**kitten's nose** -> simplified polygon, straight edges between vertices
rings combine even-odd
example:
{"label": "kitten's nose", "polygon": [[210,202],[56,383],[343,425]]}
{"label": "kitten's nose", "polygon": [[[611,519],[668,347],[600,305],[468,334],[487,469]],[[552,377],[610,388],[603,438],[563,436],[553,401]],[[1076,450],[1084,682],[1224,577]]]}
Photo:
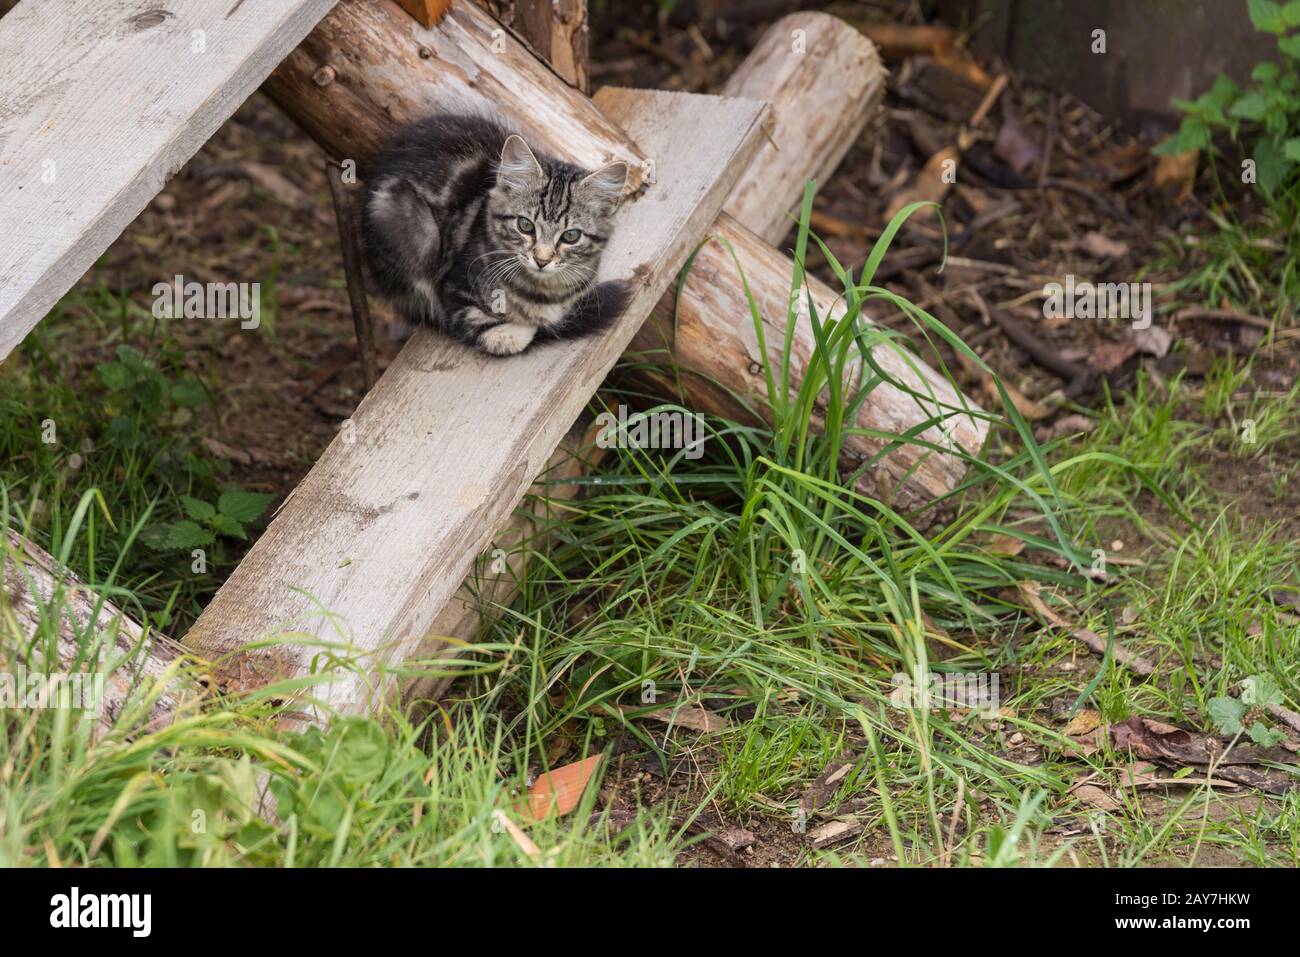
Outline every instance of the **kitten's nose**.
{"label": "kitten's nose", "polygon": [[535,246],[532,252],[533,257],[538,266],[543,267],[550,263],[555,254],[555,250],[553,246],[539,244]]}

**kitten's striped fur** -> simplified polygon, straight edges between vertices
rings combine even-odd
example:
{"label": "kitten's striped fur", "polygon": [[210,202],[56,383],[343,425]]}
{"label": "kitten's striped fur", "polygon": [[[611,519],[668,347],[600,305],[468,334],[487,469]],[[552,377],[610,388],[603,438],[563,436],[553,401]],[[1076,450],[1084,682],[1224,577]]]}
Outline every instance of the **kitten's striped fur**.
{"label": "kitten's striped fur", "polygon": [[589,335],[609,327],[626,306],[628,293],[624,283],[594,281],[627,176],[627,166],[619,161],[592,172],[533,153],[522,139],[499,124],[480,117],[437,115],[402,129],[367,170],[362,222],[366,260],[379,291],[412,322],[423,322],[495,356],[518,353],[536,342]]}

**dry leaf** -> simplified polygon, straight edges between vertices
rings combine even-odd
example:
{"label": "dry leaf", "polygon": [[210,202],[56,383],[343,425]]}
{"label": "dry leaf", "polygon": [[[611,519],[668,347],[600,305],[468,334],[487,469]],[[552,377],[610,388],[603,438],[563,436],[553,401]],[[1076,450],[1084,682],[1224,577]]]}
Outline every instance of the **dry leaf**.
{"label": "dry leaf", "polygon": [[1133,333],[1133,342],[1137,350],[1145,354],[1151,355],[1157,358],[1161,358],[1167,354],[1172,344],[1172,335],[1162,327],[1153,324],[1145,329],[1137,330]]}
{"label": "dry leaf", "polygon": [[678,707],[670,706],[642,716],[647,718],[675,726],[702,732],[718,732],[729,726],[726,718],[697,705],[687,705]]}
{"label": "dry leaf", "polygon": [[598,754],[540,775],[530,790],[526,807],[516,807],[516,811],[528,820],[537,821],[549,816],[565,816],[577,806],[603,755]]}
{"label": "dry leaf", "polygon": [[1093,731],[1101,725],[1101,718],[1097,711],[1090,709],[1083,709],[1071,719],[1064,731],[1064,735],[1071,736],[1085,735]]}
{"label": "dry leaf", "polygon": [[1124,257],[1129,251],[1129,245],[1121,241],[1113,240],[1098,231],[1088,231],[1083,237],[1079,245],[1083,251],[1096,258],[1103,259]]}
{"label": "dry leaf", "polygon": [[1123,806],[1101,787],[1090,783],[1084,783],[1071,788],[1068,792],[1081,801],[1105,811],[1116,811],[1121,810]]}
{"label": "dry leaf", "polygon": [[1010,556],[1017,556],[1024,550],[1026,543],[1023,539],[1003,534],[994,534],[987,545],[989,551],[995,554]]}
{"label": "dry leaf", "polygon": [[1088,360],[1089,367],[1100,372],[1112,371],[1127,362],[1139,350],[1134,342],[1103,342],[1095,347]]}
{"label": "dry leaf", "polygon": [[1178,154],[1159,156],[1153,173],[1153,183],[1158,190],[1174,195],[1177,202],[1183,202],[1191,196],[1196,173],[1198,157],[1197,151],[1193,150]]}
{"label": "dry leaf", "polygon": [[[933,154],[911,183],[894,197],[887,206],[884,217],[887,222],[903,208],[915,202],[931,201],[938,203],[942,201],[955,178],[957,165],[960,161],[960,153],[955,146],[949,146]],[[921,220],[934,215],[934,208],[927,207],[913,214],[912,220]],[[950,170],[952,175],[944,176]]]}

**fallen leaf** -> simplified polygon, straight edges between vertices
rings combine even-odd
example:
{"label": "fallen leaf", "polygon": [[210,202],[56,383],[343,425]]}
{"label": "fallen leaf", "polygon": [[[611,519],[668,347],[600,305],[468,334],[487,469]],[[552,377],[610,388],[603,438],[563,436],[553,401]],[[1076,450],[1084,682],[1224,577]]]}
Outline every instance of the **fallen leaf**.
{"label": "fallen leaf", "polygon": [[1083,709],[1071,719],[1064,731],[1066,736],[1076,736],[1088,734],[1101,725],[1101,717],[1097,711],[1090,709]]}
{"label": "fallen leaf", "polygon": [[540,775],[530,789],[526,806],[516,807],[516,811],[529,820],[538,821],[550,816],[565,816],[577,806],[603,755],[598,754]]}
{"label": "fallen leaf", "polygon": [[1109,793],[1099,786],[1091,783],[1084,783],[1071,788],[1068,792],[1078,799],[1094,807],[1107,811],[1117,811],[1122,809],[1123,805],[1111,797]]}
{"label": "fallen leaf", "polygon": [[1160,326],[1153,324],[1144,329],[1136,330],[1133,335],[1133,343],[1138,351],[1159,358],[1165,357],[1171,346],[1173,338],[1169,332]]}
{"label": "fallen leaf", "polygon": [[993,155],[1002,160],[1017,174],[1021,174],[1030,166],[1042,160],[1039,142],[1029,136],[1014,113],[1004,108],[1002,123],[997,134],[993,149]]}
{"label": "fallen leaf", "polygon": [[1114,240],[1097,231],[1087,231],[1079,244],[1083,251],[1096,258],[1103,259],[1117,258],[1125,256],[1129,250],[1128,244]]}
{"label": "fallen leaf", "polygon": [[642,716],[660,722],[701,732],[716,732],[728,727],[727,719],[698,705],[669,706]]}
{"label": "fallen leaf", "polygon": [[1173,195],[1178,202],[1186,201],[1191,196],[1197,168],[1198,154],[1196,150],[1176,154],[1158,156],[1153,174],[1153,183],[1157,190]]}
{"label": "fallen leaf", "polygon": [[1094,348],[1088,360],[1089,367],[1100,372],[1112,371],[1127,362],[1138,351],[1136,343],[1130,342],[1102,342]]}
{"label": "fallen leaf", "polygon": [[1051,441],[1066,435],[1077,433],[1089,433],[1095,429],[1095,422],[1087,416],[1077,413],[1064,416],[1049,426],[1044,426],[1035,430],[1035,438],[1041,443]]}

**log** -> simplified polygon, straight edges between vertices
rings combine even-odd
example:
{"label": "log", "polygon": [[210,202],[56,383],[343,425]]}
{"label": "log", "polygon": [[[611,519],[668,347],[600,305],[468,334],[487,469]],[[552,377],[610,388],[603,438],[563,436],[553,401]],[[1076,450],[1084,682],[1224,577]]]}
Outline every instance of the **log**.
{"label": "log", "polygon": [[[189,631],[184,644],[207,660],[220,660],[259,636],[304,632],[332,640],[342,631],[380,674],[389,662],[404,662],[429,641],[432,624],[498,529],[507,522],[528,487],[720,211],[724,200],[762,141],[763,103],[677,93],[605,89],[585,112],[603,111],[652,155],[660,156],[660,177],[646,193],[621,207],[601,264],[601,280],[626,280],[633,290],[625,314],[607,334],[499,360],[420,328],[341,431]],[[389,694],[382,681],[348,670],[315,695],[337,713],[364,713]],[[311,670],[318,650],[300,644],[247,650],[247,666],[262,684]],[[447,14],[443,26],[475,7],[460,5]],[[548,74],[549,86],[569,89]]]}
{"label": "log", "polygon": [[391,0],[341,0],[299,47],[284,60],[263,86],[263,91],[308,134],[339,160],[354,159],[362,168],[399,126],[439,111],[467,112],[509,117],[534,147],[591,169],[620,158],[631,165],[628,189],[632,193],[643,184],[646,159],[619,128],[599,113],[582,93],[557,81],[555,74],[472,2],[456,2],[434,29],[421,26]]}
{"label": "log", "polygon": [[[773,367],[779,369],[791,294],[792,262],[726,214],[716,222],[712,238],[697,253],[677,303],[666,296],[634,339],[630,350],[658,363],[675,361],[682,374],[674,377],[671,369],[638,368],[635,377],[695,408],[708,409],[742,421],[752,419],[755,409],[767,420],[767,394],[759,344],[745,290],[738,285],[741,273],[763,318],[764,338]],[[899,436],[932,418],[942,417],[944,425],[930,425],[920,437],[945,448],[950,441],[973,454],[982,446],[989,425],[978,409],[945,379],[901,345],[881,345],[872,350],[875,362],[904,388],[882,381],[859,411],[857,426]],[[858,482],[858,491],[903,509],[919,508],[955,487],[966,471],[960,456],[939,453],[910,442],[892,450]],[[791,353],[792,380],[802,383],[816,344],[809,318],[795,324]],[[889,439],[853,435],[844,437],[843,464],[848,472],[887,447]],[[804,280],[822,321],[843,316],[846,309],[840,295],[811,275]],[[845,381],[852,385],[860,375],[861,364],[854,362]],[[823,417],[815,412],[812,423],[820,431]]]}
{"label": "log", "polygon": [[721,93],[772,102],[775,128],[760,155],[728,200],[726,212],[770,244],[778,244],[789,232],[796,219],[806,180],[824,181],[838,165],[871,118],[879,110],[887,75],[873,44],[840,19],[818,11],[790,14],[773,25],[731,76]]}
{"label": "log", "polygon": [[589,88],[588,65],[588,0],[478,0],[486,9],[517,36],[538,56],[546,61],[566,83],[585,93]]}
{"label": "log", "polygon": [[[179,652],[167,638],[145,632],[133,619],[68,571],[59,572],[56,560],[44,550],[7,527],[5,547],[0,548],[0,673],[13,675],[30,660],[20,657],[14,661],[13,650],[31,643],[34,636],[49,634],[51,612],[57,608],[57,644],[58,670],[66,674],[104,674],[99,705],[97,735],[107,730],[141,686],[159,690],[149,708],[149,725],[155,727],[167,722],[185,704],[198,698],[198,687],[188,687],[174,676],[173,665]],[[115,653],[111,660],[89,656],[87,649],[106,638],[99,650]],[[34,664],[42,658],[39,647],[33,651]]]}

